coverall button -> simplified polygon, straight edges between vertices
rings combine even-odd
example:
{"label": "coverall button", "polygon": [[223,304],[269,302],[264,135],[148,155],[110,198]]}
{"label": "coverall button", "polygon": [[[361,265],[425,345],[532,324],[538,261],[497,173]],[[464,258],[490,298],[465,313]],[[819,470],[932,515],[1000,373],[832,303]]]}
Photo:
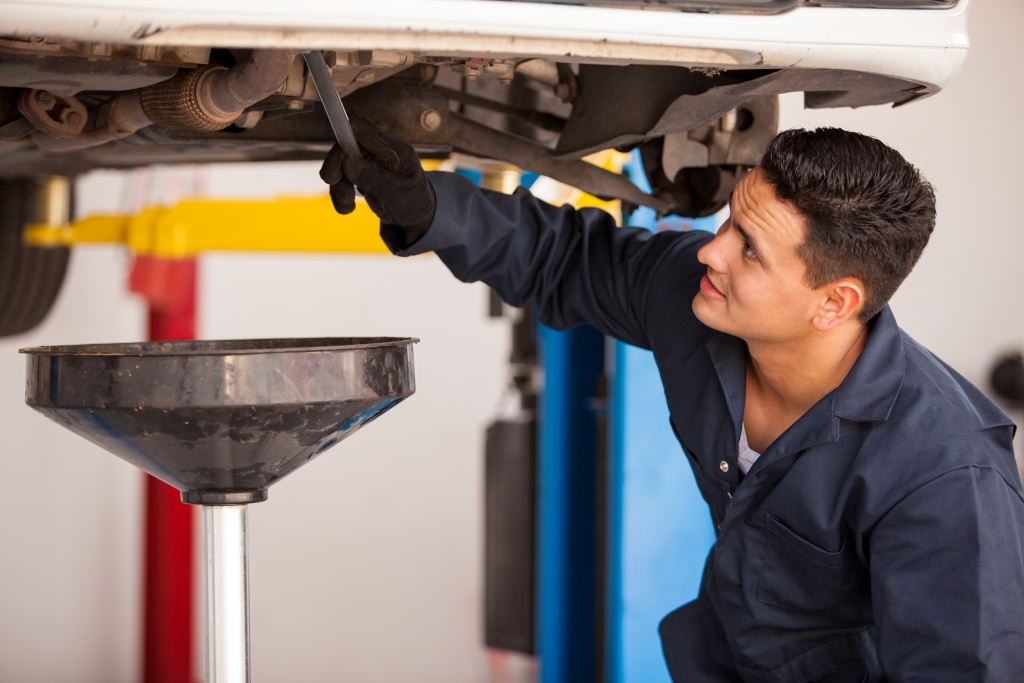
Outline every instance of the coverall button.
{"label": "coverall button", "polygon": [[727,461],[723,460],[724,461],[721,461],[719,466],[722,472],[724,473],[728,472],[729,468],[729,465]]}

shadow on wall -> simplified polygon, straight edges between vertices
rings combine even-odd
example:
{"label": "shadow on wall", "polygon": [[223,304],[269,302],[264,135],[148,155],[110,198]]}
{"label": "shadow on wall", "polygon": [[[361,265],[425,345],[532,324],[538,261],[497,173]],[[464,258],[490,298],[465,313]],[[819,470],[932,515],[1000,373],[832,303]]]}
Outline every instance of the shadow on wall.
{"label": "shadow on wall", "polygon": [[[1014,416],[1019,425],[1024,417],[1024,355],[1019,351],[1013,351],[997,357],[989,373],[989,384],[992,393],[1006,409],[1018,413]],[[1024,459],[1018,447],[1017,452],[1017,468],[1024,480]]]}

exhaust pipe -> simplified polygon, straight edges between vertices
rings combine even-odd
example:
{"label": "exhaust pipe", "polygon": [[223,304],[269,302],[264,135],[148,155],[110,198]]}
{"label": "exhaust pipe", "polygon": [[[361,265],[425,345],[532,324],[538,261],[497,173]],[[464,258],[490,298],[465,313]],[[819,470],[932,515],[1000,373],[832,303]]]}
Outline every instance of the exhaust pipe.
{"label": "exhaust pipe", "polygon": [[142,109],[154,124],[171,129],[195,130],[212,132],[226,128],[249,106],[274,94],[284,82],[299,51],[254,51],[247,61],[234,67],[210,66],[181,73],[170,79],[141,90]]}
{"label": "exhaust pipe", "polygon": [[285,81],[295,58],[305,50],[256,50],[245,63],[230,68],[214,65],[180,71],[171,79],[140,89],[121,93],[101,105],[96,115],[96,126],[92,129],[72,138],[59,138],[37,130],[32,135],[33,141],[42,149],[56,152],[77,150],[96,146],[125,137],[147,126],[156,125],[173,130],[217,131],[227,127],[248,107],[274,94]]}

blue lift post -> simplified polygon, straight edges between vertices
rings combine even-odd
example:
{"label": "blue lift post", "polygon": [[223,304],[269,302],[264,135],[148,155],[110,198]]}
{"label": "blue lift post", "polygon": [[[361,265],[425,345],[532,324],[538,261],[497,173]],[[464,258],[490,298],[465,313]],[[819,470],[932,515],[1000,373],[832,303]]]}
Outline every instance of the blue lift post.
{"label": "blue lift post", "polygon": [[[606,683],[654,683],[670,681],[661,651],[657,628],[661,619],[676,607],[696,597],[705,559],[715,537],[713,526],[686,459],[671,430],[664,390],[651,352],[616,341],[611,396],[611,453],[608,470],[608,511]],[[649,229],[680,229],[663,222],[656,227],[653,210],[639,209],[631,215],[628,224]],[[639,186],[646,182],[636,152],[626,170]],[[718,221],[713,217],[687,221],[686,229],[716,230]]]}
{"label": "blue lift post", "polygon": [[[593,400],[601,385],[605,363],[605,337],[588,325],[562,333],[538,324],[538,340],[544,387],[539,400],[538,428],[536,562],[535,653],[540,662],[539,677],[540,683],[584,683],[597,680],[601,672],[599,614],[601,592],[599,554],[601,544],[599,492],[600,481],[598,419]],[[459,169],[459,173],[480,185],[482,174],[472,169]],[[520,183],[527,188],[537,178],[536,174],[523,173]]]}
{"label": "blue lift post", "polygon": [[562,333],[543,326],[540,331],[541,361],[544,379],[540,403],[539,437],[537,643],[541,683],[585,683],[597,680],[600,670],[599,537],[600,528],[598,429],[594,400],[605,368],[604,335],[586,325]]}
{"label": "blue lift post", "polygon": [[[539,414],[537,649],[540,665],[539,683],[656,683],[669,680],[656,630],[663,615],[696,596],[705,557],[714,539],[713,527],[686,460],[670,428],[662,384],[650,352],[609,340],[588,325],[562,333],[540,326],[540,348],[543,383]],[[654,213],[641,209],[633,213],[629,224],[655,229]],[[689,228],[715,231],[718,222],[713,218],[687,222]],[[610,398],[597,399],[605,373],[612,378]],[[609,439],[599,438],[601,412],[608,416]],[[635,154],[630,169],[633,178],[645,178]],[[597,451],[602,445],[609,451],[602,455]]]}
{"label": "blue lift post", "polygon": [[[599,554],[602,543],[599,492],[601,469],[599,459],[599,414],[595,402],[605,371],[605,336],[589,325],[562,332],[537,324],[542,386],[538,407],[537,522],[536,656],[539,660],[539,683],[584,683],[598,680],[601,669],[600,598],[601,594]],[[536,174],[524,172],[520,183],[528,189],[537,178]]]}

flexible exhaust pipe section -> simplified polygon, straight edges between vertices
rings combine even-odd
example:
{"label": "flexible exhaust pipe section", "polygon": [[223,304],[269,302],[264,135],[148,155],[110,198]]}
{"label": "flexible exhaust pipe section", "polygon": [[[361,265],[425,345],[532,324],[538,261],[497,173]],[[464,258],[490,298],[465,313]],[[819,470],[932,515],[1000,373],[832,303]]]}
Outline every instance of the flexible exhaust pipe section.
{"label": "flexible exhaust pipe section", "polygon": [[229,69],[221,66],[209,66],[181,73],[166,81],[147,87],[141,91],[143,109],[154,124],[170,129],[207,131],[211,132],[226,128],[248,107],[274,94],[285,81],[294,60],[301,51],[266,50],[253,52],[247,61]]}
{"label": "flexible exhaust pipe section", "polygon": [[257,50],[243,63],[230,68],[214,65],[181,71],[171,79],[140,89],[121,93],[100,106],[93,129],[71,138],[59,138],[36,130],[32,135],[33,141],[42,149],[55,152],[79,150],[104,144],[127,136],[152,124],[173,130],[216,131],[227,127],[248,107],[276,93],[285,81],[295,59],[304,50]]}

